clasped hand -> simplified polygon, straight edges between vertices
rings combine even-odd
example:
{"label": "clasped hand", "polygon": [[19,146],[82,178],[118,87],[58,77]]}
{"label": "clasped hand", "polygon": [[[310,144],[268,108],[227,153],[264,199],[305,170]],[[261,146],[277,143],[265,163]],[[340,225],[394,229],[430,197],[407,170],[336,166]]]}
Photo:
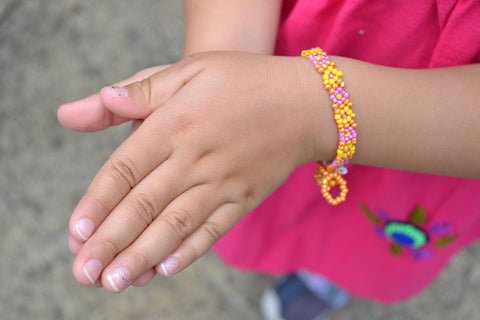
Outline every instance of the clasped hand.
{"label": "clasped hand", "polygon": [[111,292],[119,292],[131,285],[147,284],[157,272],[164,277],[176,274],[201,256],[245,215],[252,210],[285,181],[295,168],[307,162],[321,159],[323,144],[321,140],[322,101],[327,102],[321,90],[321,79],[306,59],[300,58],[264,56],[244,53],[212,52],[194,55],[170,66],[160,66],[144,70],[132,77],[87,98],[61,106],[58,112],[59,121],[69,129],[79,131],[96,131],[131,120],[143,120],[139,125],[111,156],[99,171],[71,216],[69,245],[76,258],[73,265],[73,273],[78,282],[85,285],[103,286]]}

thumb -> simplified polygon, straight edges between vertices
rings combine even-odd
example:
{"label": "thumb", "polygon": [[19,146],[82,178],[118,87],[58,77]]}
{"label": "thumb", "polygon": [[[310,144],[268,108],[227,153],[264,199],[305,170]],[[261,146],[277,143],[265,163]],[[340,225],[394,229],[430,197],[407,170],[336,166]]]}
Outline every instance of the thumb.
{"label": "thumb", "polygon": [[[60,123],[65,127],[74,131],[87,132],[103,130],[111,126],[119,125],[132,119],[129,117],[123,117],[115,114],[105,107],[98,92],[89,97],[65,104],[60,107],[57,112],[57,116]],[[123,86],[144,79],[168,67],[168,65],[162,65],[154,67],[148,68],[140,71],[131,77],[121,81],[116,85]]]}
{"label": "thumb", "polygon": [[198,64],[181,61],[180,62],[166,69],[156,73],[140,81],[135,82],[125,86],[114,86],[104,87],[100,92],[100,97],[104,106],[117,116],[132,119],[143,119],[147,117],[173,96],[188,82],[203,70]]}

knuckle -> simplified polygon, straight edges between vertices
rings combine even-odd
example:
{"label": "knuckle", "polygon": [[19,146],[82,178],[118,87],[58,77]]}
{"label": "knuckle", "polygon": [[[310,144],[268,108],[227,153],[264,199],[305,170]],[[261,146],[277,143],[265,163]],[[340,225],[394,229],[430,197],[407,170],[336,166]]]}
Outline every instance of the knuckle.
{"label": "knuckle", "polygon": [[171,119],[166,120],[168,121],[168,127],[170,130],[170,134],[174,136],[176,136],[187,133],[188,131],[194,127],[195,123],[196,122],[195,117],[192,113],[186,112],[177,112],[169,118]]}
{"label": "knuckle", "polygon": [[132,202],[132,212],[143,221],[144,221],[147,226],[150,225],[157,215],[157,210],[154,204],[147,195],[140,193],[142,194],[137,194]]}
{"label": "knuckle", "polygon": [[185,250],[187,253],[188,260],[188,264],[190,264],[197,260],[201,257],[202,254],[196,246],[190,243],[186,244],[185,245]]}
{"label": "knuckle", "polygon": [[187,210],[184,209],[182,210],[173,211],[165,215],[165,221],[169,226],[176,234],[179,238],[185,238],[191,233],[192,229],[192,222],[193,214]]}
{"label": "knuckle", "polygon": [[110,206],[108,200],[103,197],[98,196],[94,196],[90,198],[90,200],[94,206],[99,208],[101,212],[105,213],[109,213],[111,210],[111,204]]}
{"label": "knuckle", "polygon": [[143,96],[143,101],[145,101],[148,105],[152,105],[153,103],[153,86],[152,79],[149,77],[138,82],[138,86],[140,90],[140,92]]}
{"label": "knuckle", "polygon": [[203,225],[202,229],[209,239],[214,243],[218,241],[222,236],[222,234],[219,227],[215,222],[211,221],[206,221]]}
{"label": "knuckle", "polygon": [[252,190],[249,189],[244,191],[242,196],[244,200],[244,203],[249,207],[255,207],[258,202],[257,196],[253,190]]}
{"label": "knuckle", "polygon": [[141,268],[142,270],[146,270],[151,267],[150,262],[150,260],[146,254],[141,250],[137,248],[133,250],[132,255],[133,261],[135,261],[135,264]]}
{"label": "knuckle", "polygon": [[110,158],[110,164],[113,171],[114,177],[130,187],[130,189],[136,185],[138,177],[138,171],[133,161],[126,157],[117,157]]}
{"label": "knuckle", "polygon": [[107,251],[113,253],[114,255],[119,252],[120,252],[120,248],[116,241],[114,241],[114,239],[109,236],[105,235],[103,235],[100,240],[101,245],[107,248]]}

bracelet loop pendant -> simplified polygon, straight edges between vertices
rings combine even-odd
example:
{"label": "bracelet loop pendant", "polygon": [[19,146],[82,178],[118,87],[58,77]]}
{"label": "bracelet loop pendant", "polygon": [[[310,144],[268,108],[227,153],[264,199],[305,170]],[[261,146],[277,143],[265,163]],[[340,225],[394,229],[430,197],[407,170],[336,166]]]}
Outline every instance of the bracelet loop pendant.
{"label": "bracelet loop pendant", "polygon": [[[314,176],[317,180],[317,184],[321,187],[321,192],[323,196],[329,204],[336,205],[345,201],[348,191],[347,184],[346,180],[342,178],[341,172],[336,170],[331,173],[328,169],[328,164],[326,168],[323,162],[317,162],[318,170]],[[340,194],[335,198],[330,194],[330,189],[338,185],[340,189]]]}

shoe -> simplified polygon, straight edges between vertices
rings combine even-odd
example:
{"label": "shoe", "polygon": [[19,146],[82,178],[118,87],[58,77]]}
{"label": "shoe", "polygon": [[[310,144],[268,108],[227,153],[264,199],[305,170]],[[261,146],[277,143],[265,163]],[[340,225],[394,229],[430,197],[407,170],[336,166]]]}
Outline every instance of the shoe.
{"label": "shoe", "polygon": [[266,289],[261,300],[261,310],[264,320],[322,320],[334,309],[339,309],[344,307],[348,304],[350,297],[347,293],[340,289],[324,278],[307,272],[302,272],[288,276],[273,286]]}

